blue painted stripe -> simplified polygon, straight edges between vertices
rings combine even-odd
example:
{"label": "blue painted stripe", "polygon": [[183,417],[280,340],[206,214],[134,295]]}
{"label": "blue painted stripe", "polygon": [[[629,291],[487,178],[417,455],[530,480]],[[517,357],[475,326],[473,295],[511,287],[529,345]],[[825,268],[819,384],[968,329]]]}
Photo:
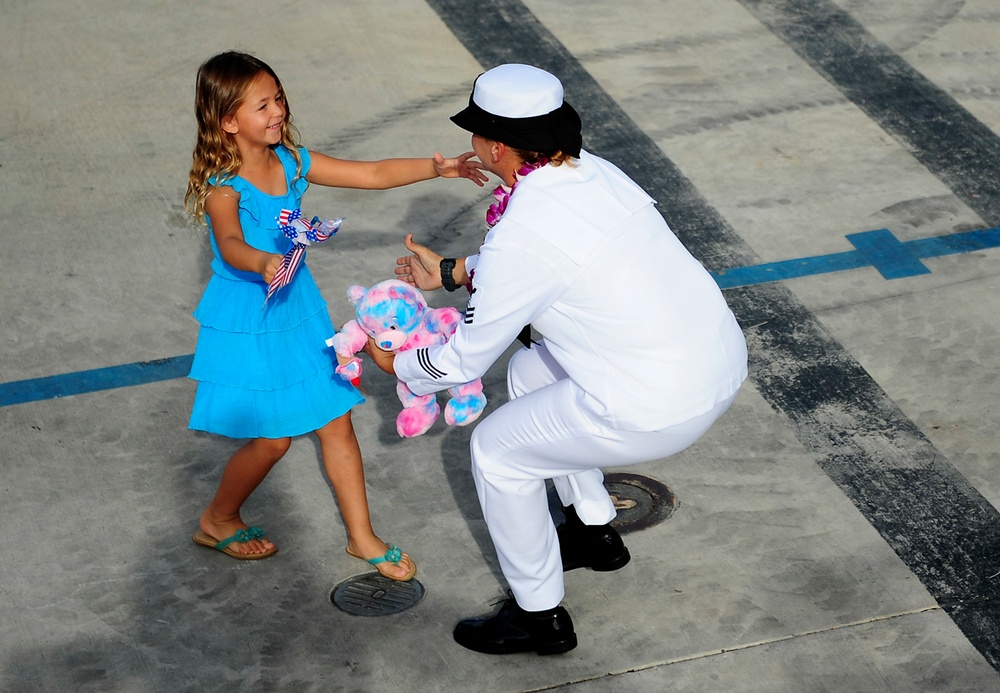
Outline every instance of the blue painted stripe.
{"label": "blue painted stripe", "polygon": [[900,242],[890,231],[883,229],[848,235],[848,239],[858,249],[851,251],[775,262],[711,272],[721,288],[726,289],[874,266],[887,280],[930,273],[930,270],[919,260],[1000,247],[1000,227],[922,239]]}
{"label": "blue painted stripe", "polygon": [[190,354],[152,361],[135,363],[59,375],[0,384],[0,406],[7,406],[92,392],[157,382],[186,376],[190,371],[194,356]]}
{"label": "blue painted stripe", "polygon": [[992,228],[910,241],[905,242],[918,257],[926,258],[971,252],[992,248],[1000,247],[1000,227]]}
{"label": "blue painted stripe", "polygon": [[[901,242],[888,230],[882,229],[846,236],[857,249],[852,251],[781,261],[711,272],[720,288],[727,289],[875,266],[887,280],[931,272],[919,260],[923,259],[1000,247],[1000,227]],[[187,376],[194,356],[190,354],[170,358],[0,384],[0,407],[162,381]]]}
{"label": "blue painted stripe", "polygon": [[858,251],[849,251],[840,253],[782,261],[712,272],[714,278],[721,288],[726,289],[772,282],[821,274],[855,269],[868,266],[870,262]]}

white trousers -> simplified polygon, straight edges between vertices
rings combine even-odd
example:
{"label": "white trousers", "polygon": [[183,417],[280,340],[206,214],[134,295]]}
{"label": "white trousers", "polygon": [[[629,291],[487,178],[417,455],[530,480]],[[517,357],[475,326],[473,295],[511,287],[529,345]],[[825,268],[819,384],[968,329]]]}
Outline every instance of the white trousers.
{"label": "white trousers", "polygon": [[576,386],[552,358],[543,343],[515,353],[508,366],[509,401],[479,423],[471,436],[472,469],[481,507],[505,577],[518,605],[531,612],[556,607],[564,597],[563,571],[556,531],[548,507],[545,480],[552,479],[563,506],[573,505],[584,524],[600,525],[610,522],[617,514],[604,484],[601,467],[614,467],[665,458],[691,446],[729,407],[733,398],[717,405],[713,410],[662,430],[647,432],[621,431],[609,428],[576,406]]}

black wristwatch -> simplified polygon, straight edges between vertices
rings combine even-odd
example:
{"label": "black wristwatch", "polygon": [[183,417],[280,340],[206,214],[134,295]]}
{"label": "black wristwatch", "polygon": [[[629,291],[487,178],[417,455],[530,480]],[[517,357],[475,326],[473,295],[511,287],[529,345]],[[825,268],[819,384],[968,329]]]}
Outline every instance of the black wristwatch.
{"label": "black wristwatch", "polygon": [[458,286],[455,282],[453,271],[456,265],[456,259],[452,258],[443,258],[440,263],[440,270],[442,285],[445,290],[449,292],[453,292],[457,290]]}

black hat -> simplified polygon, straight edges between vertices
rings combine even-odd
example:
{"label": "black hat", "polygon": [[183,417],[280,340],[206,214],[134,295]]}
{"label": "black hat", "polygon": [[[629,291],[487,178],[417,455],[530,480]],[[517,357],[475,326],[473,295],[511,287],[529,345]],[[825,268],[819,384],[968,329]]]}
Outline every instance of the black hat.
{"label": "black hat", "polygon": [[561,152],[574,157],[579,157],[582,144],[581,121],[576,111],[564,100],[562,83],[554,75],[533,66],[518,64],[504,64],[483,73],[477,78],[467,107],[450,119],[458,126],[474,134],[520,149],[543,153]]}

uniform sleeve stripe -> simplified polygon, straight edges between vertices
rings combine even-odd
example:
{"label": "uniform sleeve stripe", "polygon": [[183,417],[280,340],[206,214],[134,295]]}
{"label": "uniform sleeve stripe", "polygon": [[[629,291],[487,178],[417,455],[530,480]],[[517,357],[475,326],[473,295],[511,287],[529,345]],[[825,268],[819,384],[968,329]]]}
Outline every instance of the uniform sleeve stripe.
{"label": "uniform sleeve stripe", "polygon": [[418,363],[423,370],[434,379],[439,379],[445,376],[446,374],[435,367],[429,357],[427,348],[421,348],[417,350],[417,355]]}

